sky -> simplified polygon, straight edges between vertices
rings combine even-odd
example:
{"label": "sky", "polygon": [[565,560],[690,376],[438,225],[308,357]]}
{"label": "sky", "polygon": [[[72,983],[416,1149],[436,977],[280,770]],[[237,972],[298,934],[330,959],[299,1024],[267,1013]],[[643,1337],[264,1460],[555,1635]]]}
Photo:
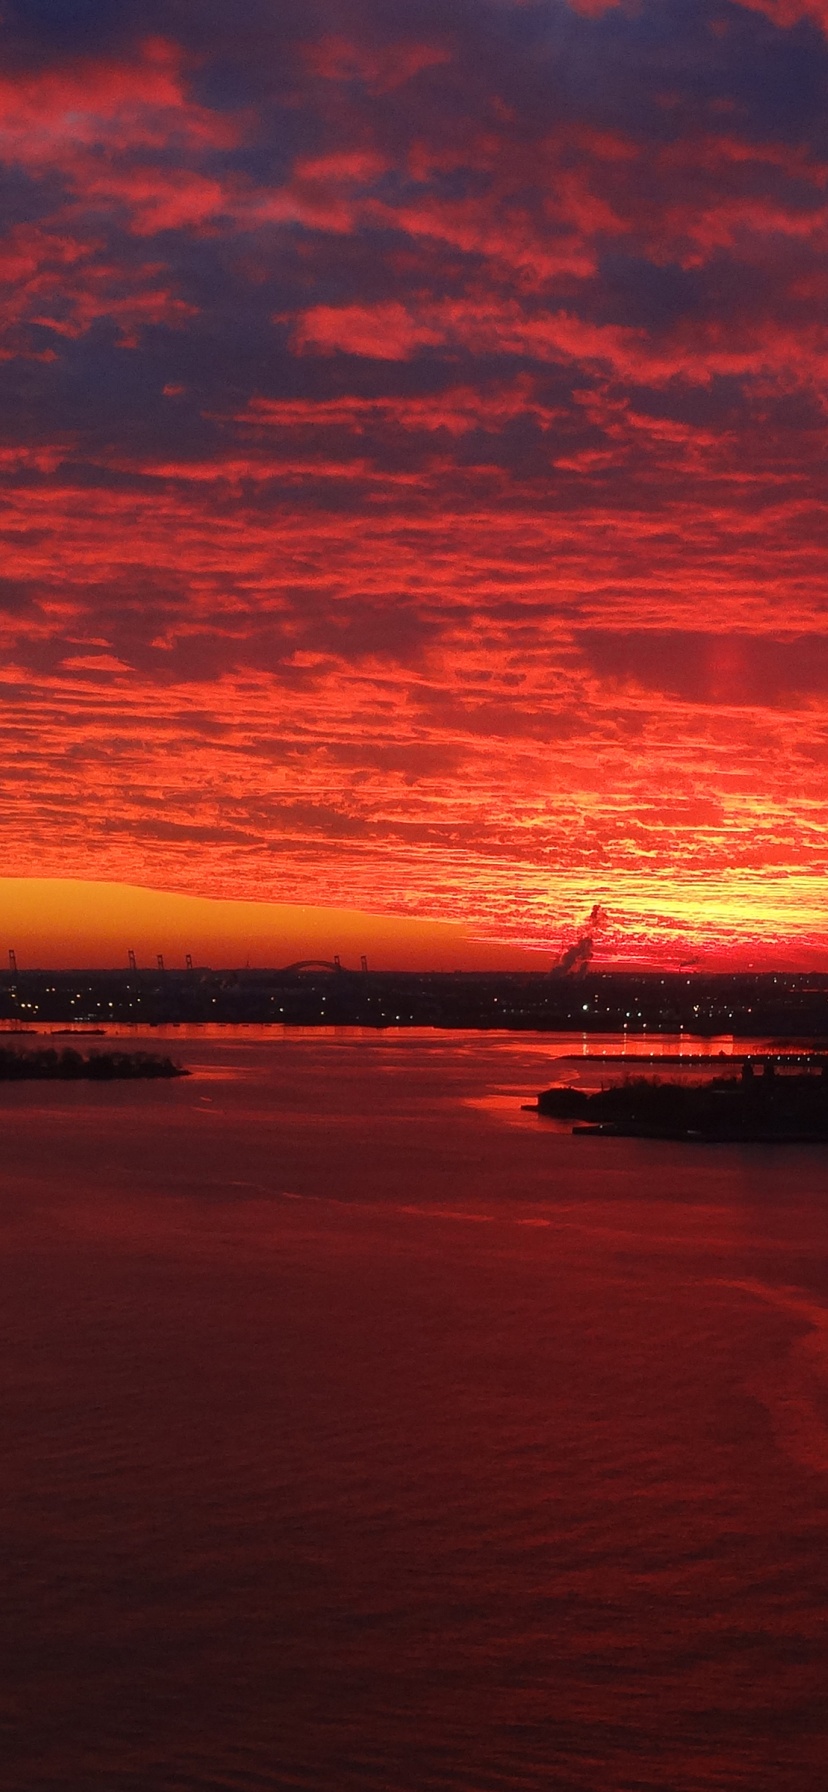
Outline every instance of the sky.
{"label": "sky", "polygon": [[71,879],[88,883],[88,915],[108,913],[108,886],[137,886],[182,897],[366,912],[423,923],[444,923],[516,960],[528,949],[545,963],[600,901],[609,915],[596,961],[828,965],[828,635],[825,598],[828,353],[828,0],[243,0],[2,0],[0,7],[0,630],[0,870],[42,905]]}
{"label": "sky", "polygon": [[[172,893],[111,882],[23,877],[0,879],[0,911],[18,968],[128,968],[130,951],[134,953],[138,969],[155,969],[159,952],[167,970],[183,969],[188,955],[197,967],[287,967],[309,959],[331,964],[338,956],[343,969],[358,970],[364,955],[369,970],[531,970],[545,967],[535,950],[478,939],[463,923],[316,905],[218,899]],[[0,960],[0,970],[6,970],[5,954]]]}

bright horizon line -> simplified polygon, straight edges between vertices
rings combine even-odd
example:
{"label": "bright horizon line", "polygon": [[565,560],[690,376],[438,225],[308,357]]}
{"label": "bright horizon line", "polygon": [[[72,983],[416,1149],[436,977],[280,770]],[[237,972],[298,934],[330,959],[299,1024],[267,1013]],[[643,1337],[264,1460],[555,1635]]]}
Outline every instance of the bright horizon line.
{"label": "bright horizon line", "polygon": [[[130,884],[73,878],[0,877],[0,909],[7,937],[0,936],[0,969],[12,949],[20,971],[127,970],[129,950],[135,951],[141,969],[152,969],[160,952],[168,970],[183,969],[187,952],[197,966],[218,970],[275,969],[305,958],[342,959],[344,969],[357,967],[364,953],[372,970],[532,971],[550,969],[561,948],[579,933],[551,917],[545,943],[480,937],[463,922],[350,908],[197,895]],[[747,926],[743,945],[717,938],[715,928],[689,950],[649,940],[633,924],[626,949],[624,916],[596,939],[594,971],[715,974],[725,973],[809,974],[828,970],[828,947],[821,937],[808,933],[786,940],[760,938]]]}
{"label": "bright horizon line", "polygon": [[187,952],[199,966],[217,969],[274,968],[308,958],[353,960],[380,955],[384,962],[370,968],[407,969],[458,969],[533,968],[553,961],[559,947],[553,939],[547,948],[524,947],[478,939],[463,923],[347,908],[199,896],[136,885],[67,878],[0,878],[0,910],[7,938],[0,937],[0,968],[9,950],[14,950],[19,970],[127,970],[129,950],[152,969],[160,952],[168,969],[183,968]]}

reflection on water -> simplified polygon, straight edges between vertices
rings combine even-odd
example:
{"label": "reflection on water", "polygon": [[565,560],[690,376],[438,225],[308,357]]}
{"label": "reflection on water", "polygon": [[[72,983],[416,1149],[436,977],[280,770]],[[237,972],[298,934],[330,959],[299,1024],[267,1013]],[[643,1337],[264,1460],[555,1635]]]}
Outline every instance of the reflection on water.
{"label": "reflection on water", "polygon": [[170,1084],[0,1086],[3,1143],[0,1394],[5,1549],[2,1690],[7,1781],[16,1792],[246,1788],[518,1789],[823,1792],[828,1757],[825,1508],[828,1486],[828,1180],[823,1149],[722,1146],[694,1152],[659,1141],[580,1140],[523,1112],[568,1042],[534,1036],[176,1030],[166,1035],[194,1076]]}

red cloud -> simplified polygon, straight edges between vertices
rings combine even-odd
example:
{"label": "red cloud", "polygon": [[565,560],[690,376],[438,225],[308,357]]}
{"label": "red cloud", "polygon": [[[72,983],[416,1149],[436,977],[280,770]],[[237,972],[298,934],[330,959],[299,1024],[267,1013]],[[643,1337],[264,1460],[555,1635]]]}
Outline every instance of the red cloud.
{"label": "red cloud", "polygon": [[67,152],[106,143],[107,151],[124,144],[146,148],[167,148],[173,136],[179,145],[230,147],[238,135],[234,126],[222,116],[199,107],[187,98],[184,87],[182,54],[175,45],[149,39],[130,63],[92,59],[75,65],[30,75],[0,76],[0,152],[5,160],[16,160],[28,165],[46,165]]}
{"label": "red cloud", "polygon": [[135,344],[141,327],[150,322],[165,322],[176,326],[193,314],[195,308],[171,292],[163,277],[162,265],[147,262],[127,268],[109,261],[102,239],[73,237],[67,228],[49,230],[34,226],[19,226],[0,242],[0,275],[6,283],[6,294],[0,302],[0,340],[14,345],[14,353],[31,353],[19,335],[24,326],[40,325],[66,338],[81,335],[98,319],[107,318],[116,324],[123,345]]}
{"label": "red cloud", "polygon": [[335,307],[318,305],[297,319],[294,338],[299,353],[311,348],[323,352],[341,351],[386,360],[405,360],[421,345],[438,343],[445,339],[445,329],[441,323],[416,318],[398,301],[370,307],[364,306]]}
{"label": "red cloud", "polygon": [[828,0],[738,0],[739,4],[751,10],[764,13],[776,24],[784,28],[793,26],[805,19],[811,19],[820,25],[823,29],[828,28]]}
{"label": "red cloud", "polygon": [[131,63],[95,60],[25,76],[0,78],[0,160],[38,178],[57,180],[65,196],[35,224],[14,224],[0,240],[0,263],[10,282],[0,313],[0,330],[15,352],[36,356],[43,353],[30,334],[33,325],[67,338],[85,333],[97,319],[111,319],[123,344],[134,346],[147,323],[178,325],[196,309],[178,293],[162,261],[117,263],[108,244],[105,214],[117,210],[133,233],[145,236],[182,228],[197,229],[225,205],[223,185],[194,168],[167,166],[157,160],[158,152],[174,150],[176,160],[230,147],[238,139],[235,125],[187,99],[179,49],[150,39]]}
{"label": "red cloud", "polygon": [[372,92],[381,93],[392,91],[424,71],[436,67],[450,59],[450,50],[436,43],[397,41],[385,47],[375,47],[339,36],[326,36],[309,46],[305,53],[307,66],[315,74],[329,81],[344,82],[359,80]]}

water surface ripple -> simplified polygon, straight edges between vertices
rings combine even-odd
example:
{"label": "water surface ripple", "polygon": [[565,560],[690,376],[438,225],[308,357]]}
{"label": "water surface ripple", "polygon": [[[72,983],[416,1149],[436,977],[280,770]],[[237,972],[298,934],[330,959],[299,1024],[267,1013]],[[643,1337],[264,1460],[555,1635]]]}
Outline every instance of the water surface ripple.
{"label": "water surface ripple", "polygon": [[580,1140],[520,1109],[549,1078],[556,1042],[509,1035],[185,1033],[174,1048],[196,1074],[174,1084],[0,1087],[3,1140],[0,1395],[3,1552],[0,1781],[13,1792],[357,1792],[823,1792],[827,1782],[828,1153],[820,1148],[701,1147],[633,1140]]}

